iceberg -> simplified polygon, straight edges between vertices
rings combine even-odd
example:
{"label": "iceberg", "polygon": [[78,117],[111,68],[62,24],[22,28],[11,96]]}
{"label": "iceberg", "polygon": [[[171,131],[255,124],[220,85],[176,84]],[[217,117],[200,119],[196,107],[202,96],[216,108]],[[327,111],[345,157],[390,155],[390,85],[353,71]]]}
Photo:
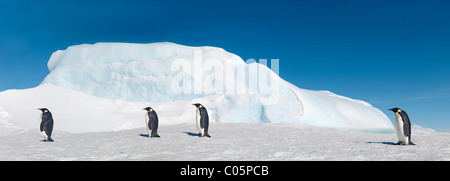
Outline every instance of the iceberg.
{"label": "iceberg", "polygon": [[[64,50],[60,50],[53,53],[48,63],[50,74],[45,78],[41,84],[51,84],[66,88],[83,92],[99,97],[132,101],[162,102],[166,101],[185,100],[201,97],[206,94],[179,94],[172,91],[171,84],[171,80],[176,79],[178,74],[188,72],[184,70],[173,71],[172,68],[180,60],[184,60],[193,65],[196,53],[197,52],[201,53],[197,59],[210,60],[215,60],[220,63],[239,64],[245,64],[241,58],[222,49],[211,47],[190,47],[167,42],[165,43],[137,44],[123,43],[97,43],[92,45],[87,44],[72,46]],[[196,85],[192,90],[203,88]]]}
{"label": "iceberg", "polygon": [[[192,47],[166,42],[144,44],[122,43],[101,43],[76,45],[54,52],[48,62],[49,73],[38,87],[22,90],[11,90],[0,92],[0,110],[4,116],[0,117],[0,123],[4,122],[28,129],[36,127],[39,113],[34,110],[38,107],[48,107],[55,116],[55,128],[71,132],[89,132],[118,130],[144,127],[144,114],[141,109],[147,106],[153,107],[160,117],[160,125],[195,123],[195,108],[190,104],[199,102],[207,107],[212,122],[237,123],[274,123],[297,122],[326,127],[363,130],[393,130],[393,125],[386,115],[366,102],[338,95],[328,91],[317,91],[302,89],[280,78],[272,64],[271,69],[263,62],[245,61],[237,55],[216,47]],[[20,101],[26,101],[26,105],[19,104]],[[277,59],[270,62],[278,63]]]}

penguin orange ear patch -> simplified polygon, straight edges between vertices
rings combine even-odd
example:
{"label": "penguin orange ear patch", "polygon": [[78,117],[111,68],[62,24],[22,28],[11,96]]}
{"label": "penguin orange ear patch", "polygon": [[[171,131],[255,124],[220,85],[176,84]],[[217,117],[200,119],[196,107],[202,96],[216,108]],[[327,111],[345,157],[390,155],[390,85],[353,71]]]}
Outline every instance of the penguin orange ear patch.
{"label": "penguin orange ear patch", "polygon": [[149,112],[152,112],[152,109],[149,109]]}
{"label": "penguin orange ear patch", "polygon": [[46,110],[44,110],[44,112],[49,112]]}

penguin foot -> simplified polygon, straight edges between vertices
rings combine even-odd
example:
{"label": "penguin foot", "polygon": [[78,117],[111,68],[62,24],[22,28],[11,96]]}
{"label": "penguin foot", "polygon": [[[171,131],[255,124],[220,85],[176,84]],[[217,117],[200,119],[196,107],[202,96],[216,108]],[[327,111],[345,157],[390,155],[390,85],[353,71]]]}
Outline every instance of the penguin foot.
{"label": "penguin foot", "polygon": [[403,142],[399,142],[395,144],[398,145],[405,146],[408,145],[416,145],[414,143],[410,142],[407,144]]}
{"label": "penguin foot", "polygon": [[202,136],[200,132],[198,135],[200,137],[206,137],[210,138],[211,136],[210,135],[206,133],[206,134]]}

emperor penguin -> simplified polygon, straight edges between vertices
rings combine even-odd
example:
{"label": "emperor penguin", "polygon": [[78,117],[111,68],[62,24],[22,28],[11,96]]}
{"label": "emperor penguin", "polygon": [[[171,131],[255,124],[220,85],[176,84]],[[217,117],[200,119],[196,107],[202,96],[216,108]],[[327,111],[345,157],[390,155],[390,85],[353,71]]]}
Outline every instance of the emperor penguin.
{"label": "emperor penguin", "polygon": [[204,136],[208,137],[212,137],[208,134],[209,120],[208,114],[206,108],[202,105],[198,103],[194,104],[191,104],[197,107],[196,113],[196,117],[197,129],[199,132],[199,137],[204,137]]}
{"label": "emperor penguin", "polygon": [[160,137],[157,132],[158,126],[158,117],[155,111],[150,107],[147,107],[142,110],[146,110],[147,112],[145,117],[147,129],[149,133],[149,137]]}
{"label": "emperor penguin", "polygon": [[42,111],[42,112],[40,116],[40,123],[39,121],[40,127],[40,133],[43,138],[44,136],[44,140],[45,142],[49,141],[52,142],[54,141],[51,137],[52,132],[54,123],[51,112],[46,108],[39,108],[37,109]]}
{"label": "emperor penguin", "polygon": [[396,144],[403,145],[415,145],[411,140],[411,125],[410,120],[406,112],[398,108],[394,108],[392,109],[388,109],[394,112],[395,116],[395,127],[397,136],[399,140],[400,141]]}

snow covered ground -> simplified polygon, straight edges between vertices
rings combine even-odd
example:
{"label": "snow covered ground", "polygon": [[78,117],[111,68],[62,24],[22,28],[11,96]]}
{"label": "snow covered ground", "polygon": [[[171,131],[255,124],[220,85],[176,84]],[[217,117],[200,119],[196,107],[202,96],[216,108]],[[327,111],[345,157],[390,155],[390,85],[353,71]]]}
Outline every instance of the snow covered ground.
{"label": "snow covered ground", "polygon": [[159,130],[160,138],[148,138],[144,127],[127,130],[103,132],[77,133],[71,133],[58,130],[53,131],[55,142],[42,142],[37,130],[33,129],[10,135],[0,136],[0,160],[161,160],[165,161],[180,160],[194,161],[201,160],[238,160],[242,161],[279,160],[445,160],[450,161],[450,132],[435,132],[429,129],[413,126],[412,136],[415,146],[405,146],[393,145],[397,140],[395,133],[384,134],[345,130],[312,126],[300,123],[212,123],[210,129],[211,138],[201,138],[196,136],[196,128],[194,124],[181,124],[161,126]]}

